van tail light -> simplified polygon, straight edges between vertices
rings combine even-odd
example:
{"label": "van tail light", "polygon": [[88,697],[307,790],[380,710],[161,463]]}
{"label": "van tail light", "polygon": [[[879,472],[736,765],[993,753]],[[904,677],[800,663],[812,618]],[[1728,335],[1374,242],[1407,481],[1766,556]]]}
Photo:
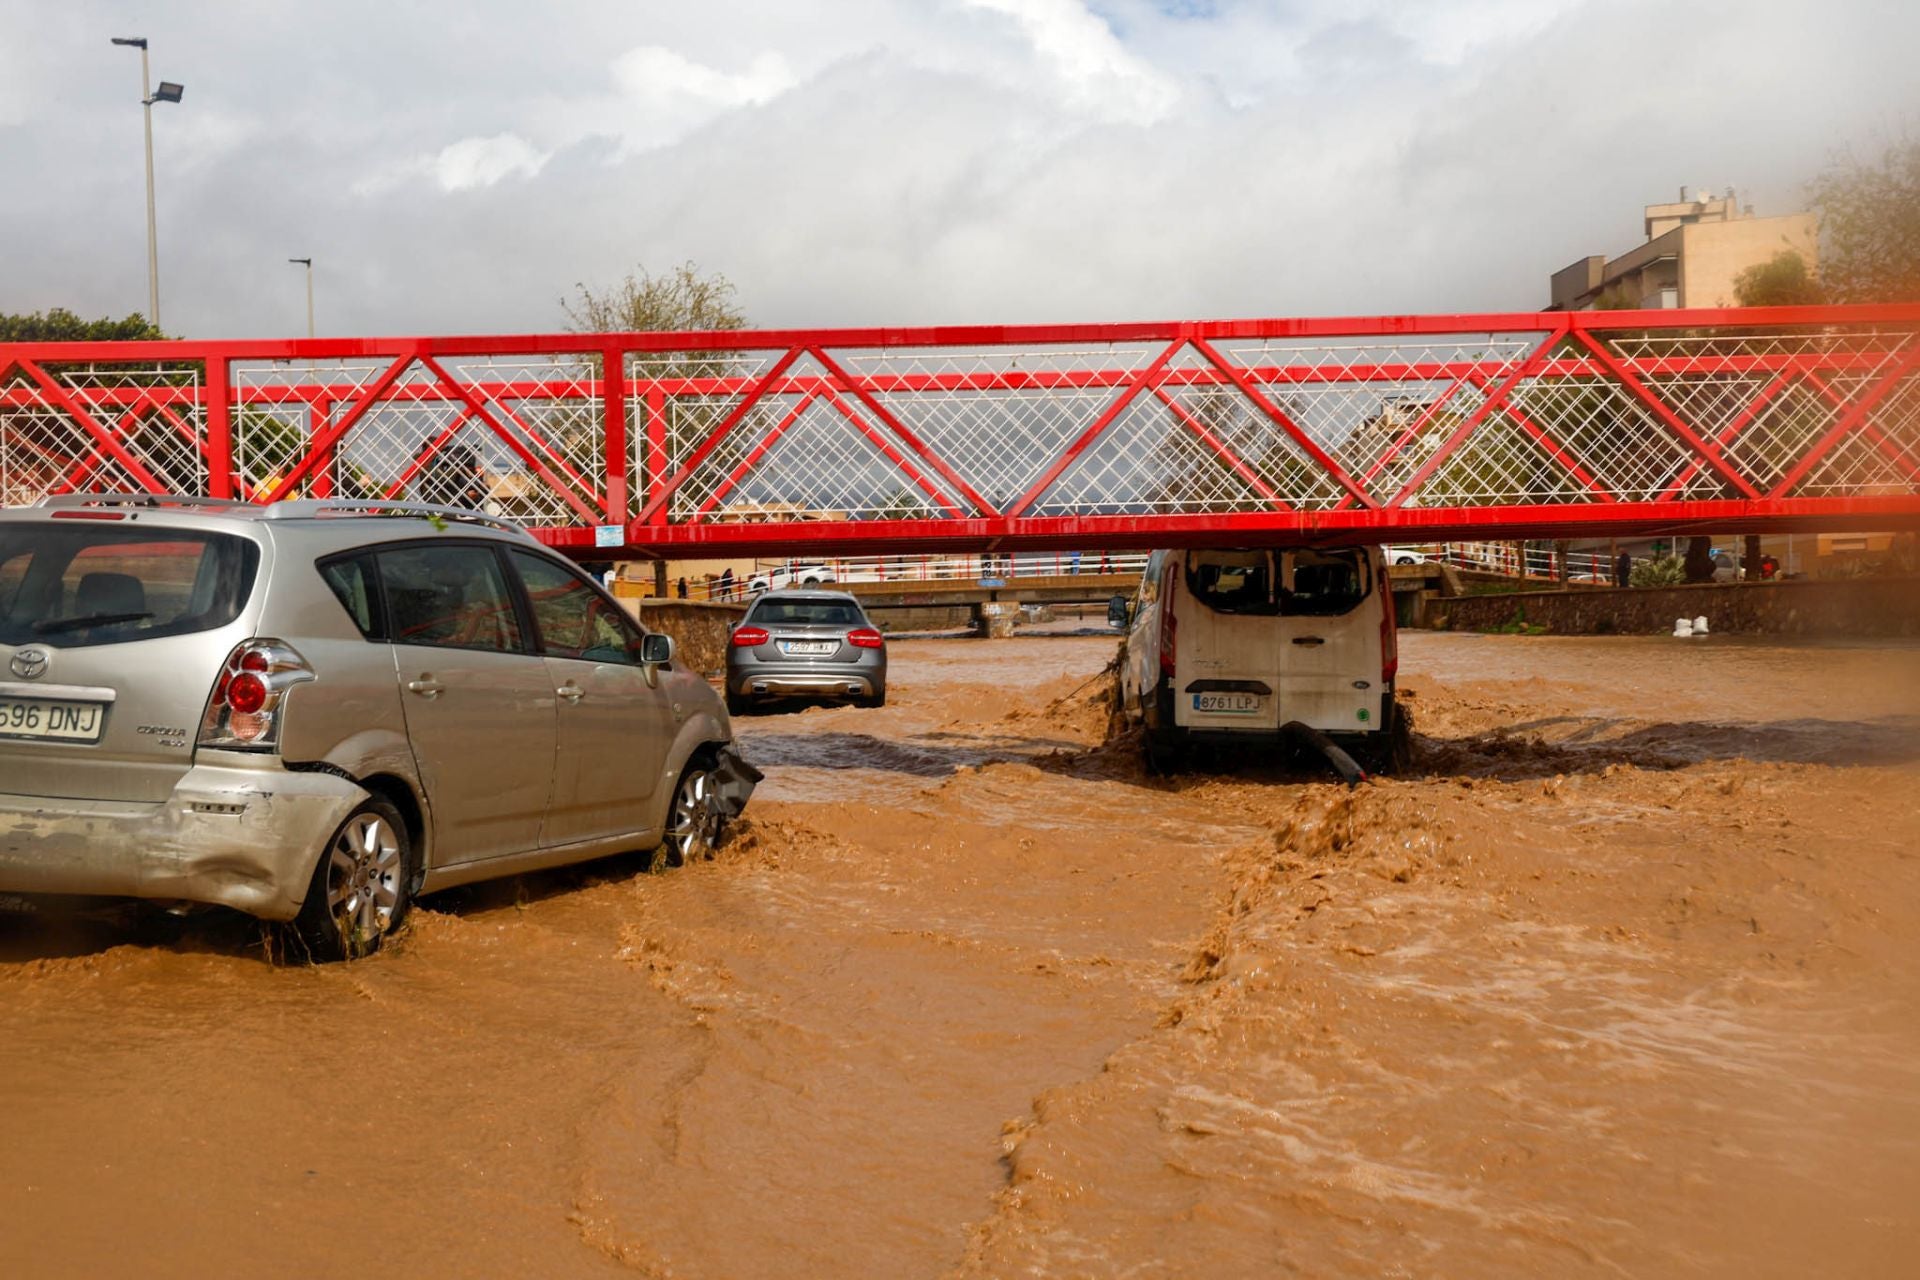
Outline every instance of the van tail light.
{"label": "van tail light", "polygon": [[255,637],[235,647],[220,668],[202,720],[197,745],[201,747],[263,751],[275,749],[279,742],[285,694],[294,685],[316,679],[316,673],[299,653],[281,640]]}
{"label": "van tail light", "polygon": [[849,632],[846,637],[847,641],[856,647],[867,649],[878,649],[884,647],[884,638],[878,630],[871,628],[859,628]]}
{"label": "van tail light", "polygon": [[1177,563],[1184,558],[1183,553],[1170,554],[1163,570],[1159,593],[1161,626],[1159,652],[1159,663],[1162,673],[1170,678],[1174,676],[1176,667],[1177,620],[1175,616],[1173,596],[1178,582]]}
{"label": "van tail light", "polygon": [[1393,682],[1397,674],[1398,663],[1395,606],[1390,583],[1383,574],[1379,586],[1383,612],[1380,626],[1381,646],[1381,680],[1384,685]]}
{"label": "van tail light", "polygon": [[742,625],[735,629],[731,638],[731,644],[736,647],[757,647],[768,642],[771,634],[763,627]]}

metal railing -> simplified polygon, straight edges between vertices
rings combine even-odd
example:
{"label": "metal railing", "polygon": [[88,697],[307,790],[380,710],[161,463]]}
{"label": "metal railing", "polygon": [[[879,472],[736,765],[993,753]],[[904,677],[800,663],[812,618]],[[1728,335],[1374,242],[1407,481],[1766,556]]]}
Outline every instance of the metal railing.
{"label": "metal railing", "polygon": [[1920,306],[1295,319],[1112,325],[192,342],[0,344],[0,503],[101,488],[228,497],[400,500],[476,509],[540,529],[544,540],[577,551],[855,555],[901,548],[1141,548],[1184,541],[1547,538],[1609,533],[1920,527]]}

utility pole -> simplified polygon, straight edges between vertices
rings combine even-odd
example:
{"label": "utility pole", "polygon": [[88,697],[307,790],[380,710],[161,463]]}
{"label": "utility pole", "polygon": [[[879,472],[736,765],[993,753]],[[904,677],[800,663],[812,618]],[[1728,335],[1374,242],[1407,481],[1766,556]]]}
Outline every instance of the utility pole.
{"label": "utility pole", "polygon": [[304,265],[306,280],[307,325],[307,336],[311,339],[315,336],[313,289],[313,268],[311,256],[301,258],[288,258],[289,263]]}
{"label": "utility pole", "polygon": [[157,262],[157,238],[151,108],[155,102],[180,103],[183,92],[182,84],[162,81],[156,93],[149,90],[148,40],[144,37],[116,38],[110,40],[115,45],[139,48],[141,55],[141,98],[145,119],[146,206],[149,283],[149,321],[156,330],[160,327],[160,316]]}

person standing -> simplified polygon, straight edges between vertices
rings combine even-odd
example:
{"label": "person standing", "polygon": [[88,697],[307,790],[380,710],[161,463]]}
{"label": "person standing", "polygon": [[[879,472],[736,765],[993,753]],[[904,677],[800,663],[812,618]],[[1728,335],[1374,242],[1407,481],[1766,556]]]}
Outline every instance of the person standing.
{"label": "person standing", "polygon": [[733,595],[734,577],[731,567],[727,566],[722,571],[719,581],[719,595],[722,600],[731,600]]}
{"label": "person standing", "polygon": [[1622,551],[1615,562],[1613,575],[1615,587],[1626,587],[1630,585],[1631,567],[1631,557],[1627,552]]}

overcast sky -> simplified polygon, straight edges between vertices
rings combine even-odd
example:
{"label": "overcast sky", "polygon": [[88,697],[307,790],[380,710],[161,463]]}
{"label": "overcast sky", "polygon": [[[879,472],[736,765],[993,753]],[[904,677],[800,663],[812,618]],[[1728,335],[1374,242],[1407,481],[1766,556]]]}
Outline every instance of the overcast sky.
{"label": "overcast sky", "polygon": [[65,306],[92,317],[145,310],[146,289],[138,54],[108,37],[148,36],[155,78],[184,82],[185,102],[154,108],[163,323],[186,337],[297,336],[305,331],[303,277],[287,257],[314,257],[321,334],[560,331],[570,288],[687,260],[731,278],[752,324],[776,326],[1084,321],[1532,309],[1545,304],[1549,273],[1588,253],[1620,254],[1641,239],[1641,206],[1689,186],[1735,187],[1765,215],[1801,208],[1806,183],[1838,149],[1871,154],[1920,119],[1920,5],[1872,0],[1666,0],[913,0],[573,1],[137,3],[0,0],[0,312]]}

